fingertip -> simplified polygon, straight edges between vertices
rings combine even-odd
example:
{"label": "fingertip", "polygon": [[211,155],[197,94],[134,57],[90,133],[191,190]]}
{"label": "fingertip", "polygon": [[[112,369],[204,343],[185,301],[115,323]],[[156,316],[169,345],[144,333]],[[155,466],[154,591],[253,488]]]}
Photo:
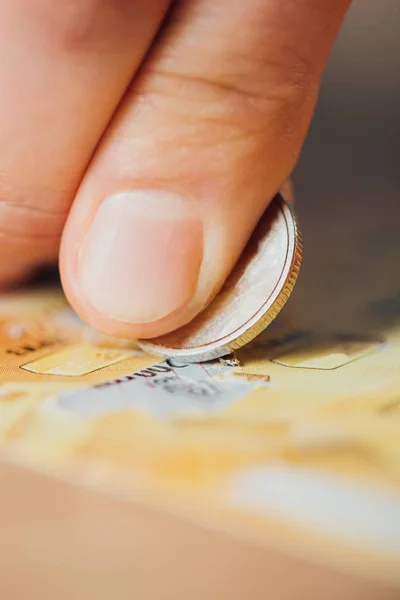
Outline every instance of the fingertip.
{"label": "fingertip", "polygon": [[182,325],[188,312],[186,308],[195,293],[203,255],[203,226],[194,202],[173,193],[159,190],[132,190],[111,195],[100,204],[84,232],[77,228],[75,219],[67,226],[62,245],[60,257],[60,268],[64,289],[71,303],[80,315],[92,325],[108,333],[124,337],[150,337],[168,332]]}

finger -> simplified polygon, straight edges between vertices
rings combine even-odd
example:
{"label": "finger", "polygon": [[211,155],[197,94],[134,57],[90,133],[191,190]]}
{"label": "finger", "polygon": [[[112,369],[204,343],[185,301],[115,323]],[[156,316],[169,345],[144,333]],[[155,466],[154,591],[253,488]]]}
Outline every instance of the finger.
{"label": "finger", "polygon": [[22,281],[27,280],[32,273],[32,271],[30,268],[26,266],[25,262],[21,263],[15,262],[8,262],[0,266],[0,292],[14,286]]}
{"label": "finger", "polygon": [[177,3],[167,27],[113,122],[96,154],[74,204],[64,234],[61,253],[61,268],[65,291],[79,313],[93,325],[116,335],[149,337],[167,332],[191,320],[212,298],[220,288],[241,252],[257,221],[276,191],[291,172],[302,144],[314,106],[321,73],[348,3],[344,0],[247,0],[194,0]]}
{"label": "finger", "polygon": [[[105,128],[158,28],[169,0],[114,0],[74,0],[66,2],[17,0],[0,0],[0,262],[15,262],[23,267],[57,256],[60,237],[67,213],[86,166]],[[12,273],[11,264],[7,271]]]}
{"label": "finger", "polygon": [[291,179],[287,179],[282,185],[280,189],[281,192],[285,198],[289,203],[294,204],[295,200],[295,192],[293,183]]}

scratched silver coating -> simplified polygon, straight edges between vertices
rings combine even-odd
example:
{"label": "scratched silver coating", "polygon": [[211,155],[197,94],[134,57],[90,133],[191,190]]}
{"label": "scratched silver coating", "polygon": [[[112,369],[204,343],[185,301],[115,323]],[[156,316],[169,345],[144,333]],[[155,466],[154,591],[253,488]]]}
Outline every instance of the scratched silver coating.
{"label": "scratched silver coating", "polygon": [[171,333],[149,340],[140,340],[141,346],[148,352],[166,357],[173,357],[185,362],[197,362],[214,359],[228,354],[247,343],[262,331],[275,317],[283,306],[290,294],[297,278],[301,260],[301,243],[293,211],[279,193],[273,200],[261,218],[244,251],[222,289],[204,311],[188,324]]}

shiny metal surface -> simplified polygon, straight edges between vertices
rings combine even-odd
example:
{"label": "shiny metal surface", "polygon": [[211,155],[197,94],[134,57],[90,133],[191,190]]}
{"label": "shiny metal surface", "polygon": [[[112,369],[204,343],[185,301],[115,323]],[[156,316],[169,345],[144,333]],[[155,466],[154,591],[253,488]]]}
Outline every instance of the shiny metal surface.
{"label": "shiny metal surface", "polygon": [[195,362],[217,358],[228,354],[247,343],[262,331],[275,317],[288,299],[298,275],[301,259],[301,242],[292,210],[281,195],[277,195],[266,210],[234,269],[220,292],[205,310],[189,324],[169,334],[150,340],[141,342],[141,346],[148,352],[170,357],[176,357],[187,362]]}

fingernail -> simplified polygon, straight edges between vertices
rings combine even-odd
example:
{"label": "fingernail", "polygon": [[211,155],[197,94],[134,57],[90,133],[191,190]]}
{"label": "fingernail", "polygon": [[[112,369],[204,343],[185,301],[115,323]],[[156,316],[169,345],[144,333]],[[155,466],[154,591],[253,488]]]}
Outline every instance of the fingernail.
{"label": "fingernail", "polygon": [[79,254],[79,278],[82,291],[93,307],[110,318],[129,323],[142,323],[155,321],[175,311],[187,303],[195,291],[202,258],[203,227],[194,204],[188,199],[172,193],[156,190],[138,190],[118,193],[105,199],[98,209]]}

